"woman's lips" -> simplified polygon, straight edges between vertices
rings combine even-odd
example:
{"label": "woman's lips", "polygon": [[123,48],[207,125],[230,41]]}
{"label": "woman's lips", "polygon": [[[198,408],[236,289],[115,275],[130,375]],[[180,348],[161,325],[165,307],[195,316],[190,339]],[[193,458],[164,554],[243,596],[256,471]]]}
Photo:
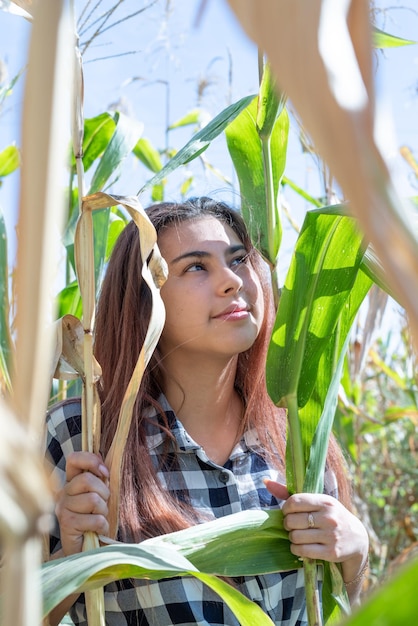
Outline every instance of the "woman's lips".
{"label": "woman's lips", "polygon": [[236,321],[244,319],[249,315],[249,311],[247,307],[241,306],[233,306],[229,307],[219,314],[214,317],[215,319],[219,319],[232,321]]}

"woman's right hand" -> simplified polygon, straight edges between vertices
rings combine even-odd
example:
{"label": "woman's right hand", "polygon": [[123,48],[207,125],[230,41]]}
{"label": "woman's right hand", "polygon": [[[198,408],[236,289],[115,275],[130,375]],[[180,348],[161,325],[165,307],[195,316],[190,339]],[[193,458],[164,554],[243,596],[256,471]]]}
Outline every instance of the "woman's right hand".
{"label": "woman's right hand", "polygon": [[91,531],[104,535],[108,534],[108,523],[107,519],[108,511],[107,502],[110,494],[108,486],[109,472],[100,456],[87,452],[74,452],[68,456],[66,466],[66,483],[58,495],[56,509],[56,513],[60,527],[62,549],[65,556],[81,552],[83,541],[83,536],[86,531]]}

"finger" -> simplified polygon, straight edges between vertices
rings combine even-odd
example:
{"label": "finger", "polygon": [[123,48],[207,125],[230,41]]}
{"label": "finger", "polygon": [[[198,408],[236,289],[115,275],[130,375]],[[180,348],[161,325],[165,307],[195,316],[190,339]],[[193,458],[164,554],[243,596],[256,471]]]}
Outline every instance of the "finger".
{"label": "finger", "polygon": [[306,511],[299,513],[289,513],[284,515],[284,525],[285,529],[289,531],[298,530],[309,530],[318,529],[322,527],[322,518],[321,514],[317,511],[312,511],[304,512]]}
{"label": "finger", "polygon": [[334,507],[338,501],[333,497],[323,494],[297,493],[290,496],[286,501],[283,507],[283,511],[285,514],[294,513],[300,513],[312,511],[317,511]]}
{"label": "finger", "polygon": [[108,511],[107,503],[95,493],[87,493],[74,496],[68,496],[57,503],[56,510],[56,514],[60,525],[61,535],[78,536],[87,531],[103,532],[105,530],[107,533],[108,525],[107,519]]}
{"label": "finger", "polygon": [[281,500],[286,500],[290,495],[285,485],[275,481],[268,479],[264,479],[264,483],[267,489],[276,499]]}
{"label": "finger", "polygon": [[93,492],[94,493],[85,493],[72,496],[68,496],[61,501],[57,506],[57,514],[59,518],[67,510],[72,513],[79,514],[86,514],[101,515],[107,518],[108,510],[107,502],[98,494]]}
{"label": "finger", "polygon": [[103,482],[104,481],[87,471],[77,475],[69,482],[67,482],[63,489],[64,495],[75,496],[85,493],[96,493],[105,501],[109,500],[110,492],[107,483]]}
{"label": "finger", "polygon": [[89,452],[82,451],[78,452],[74,452],[68,455],[66,462],[66,471],[67,481],[69,482],[77,475],[83,472],[87,471],[95,475],[102,480],[107,480],[109,477],[109,471],[103,462],[100,456]]}
{"label": "finger", "polygon": [[109,531],[109,526],[106,517],[101,515],[89,514],[77,514],[67,509],[63,513],[60,519],[60,530],[63,549],[65,554],[68,554],[80,551],[83,543],[83,535],[87,532],[94,532],[98,534],[107,535]]}
{"label": "finger", "polygon": [[307,558],[321,560],[335,561],[335,559],[332,559],[325,545],[314,543],[304,544],[300,544],[290,543],[290,549],[293,554],[301,558]]}
{"label": "finger", "polygon": [[292,544],[297,545],[310,545],[308,544],[326,545],[327,543],[326,538],[323,532],[319,529],[303,529],[301,530],[293,530],[289,532],[289,539]]}

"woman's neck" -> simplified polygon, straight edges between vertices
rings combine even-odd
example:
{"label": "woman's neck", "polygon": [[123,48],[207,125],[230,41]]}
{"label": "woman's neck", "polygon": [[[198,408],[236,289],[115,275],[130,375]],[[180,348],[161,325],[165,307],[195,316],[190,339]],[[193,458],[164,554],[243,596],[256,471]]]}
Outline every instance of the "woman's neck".
{"label": "woman's neck", "polygon": [[243,403],[235,388],[235,382],[237,358],[235,357],[226,363],[191,363],[189,367],[168,368],[164,384],[164,392],[169,403],[191,437],[204,448],[207,456],[217,463],[223,465],[228,458],[239,436],[242,423],[243,411]]}

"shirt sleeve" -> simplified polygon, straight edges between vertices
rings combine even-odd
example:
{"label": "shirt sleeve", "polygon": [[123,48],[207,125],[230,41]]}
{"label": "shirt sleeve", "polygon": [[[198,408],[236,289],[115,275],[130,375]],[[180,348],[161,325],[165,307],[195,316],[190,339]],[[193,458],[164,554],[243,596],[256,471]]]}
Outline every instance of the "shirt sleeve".
{"label": "shirt sleeve", "polygon": [[[53,406],[47,414],[46,423],[46,446],[45,459],[47,472],[50,476],[54,492],[57,493],[62,489],[66,481],[66,459],[71,452],[81,450],[81,404],[79,399],[71,399]],[[52,529],[50,533],[50,553],[54,555],[61,547],[58,519],[54,516]]]}

